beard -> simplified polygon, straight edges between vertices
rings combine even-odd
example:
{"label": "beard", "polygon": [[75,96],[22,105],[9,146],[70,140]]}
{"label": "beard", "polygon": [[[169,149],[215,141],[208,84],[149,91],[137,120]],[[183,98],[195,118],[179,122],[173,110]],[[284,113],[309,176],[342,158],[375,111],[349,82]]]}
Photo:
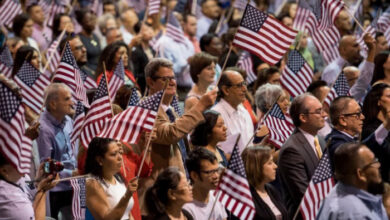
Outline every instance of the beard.
{"label": "beard", "polygon": [[368,192],[374,195],[380,195],[384,194],[385,189],[384,184],[384,182],[382,181],[378,183],[374,182],[368,182],[367,189]]}

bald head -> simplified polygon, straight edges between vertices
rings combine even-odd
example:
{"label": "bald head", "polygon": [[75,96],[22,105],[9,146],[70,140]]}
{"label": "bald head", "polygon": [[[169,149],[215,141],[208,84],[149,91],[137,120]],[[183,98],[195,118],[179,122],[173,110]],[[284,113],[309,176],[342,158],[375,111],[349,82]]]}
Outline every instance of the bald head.
{"label": "bald head", "polygon": [[342,9],[336,18],[334,23],[336,27],[339,31],[342,37],[343,36],[347,34],[350,34],[352,30],[352,26],[350,17],[348,12],[344,9],[343,10]]}
{"label": "bald head", "polygon": [[351,35],[344,35],[339,42],[339,48],[340,56],[346,60],[351,64],[357,67],[362,60],[362,56],[360,54],[360,47],[355,36]]}
{"label": "bald head", "polygon": [[356,81],[359,77],[360,76],[360,72],[358,68],[354,66],[348,66],[343,69],[343,71],[345,76],[347,80],[348,84],[350,88],[354,85]]}

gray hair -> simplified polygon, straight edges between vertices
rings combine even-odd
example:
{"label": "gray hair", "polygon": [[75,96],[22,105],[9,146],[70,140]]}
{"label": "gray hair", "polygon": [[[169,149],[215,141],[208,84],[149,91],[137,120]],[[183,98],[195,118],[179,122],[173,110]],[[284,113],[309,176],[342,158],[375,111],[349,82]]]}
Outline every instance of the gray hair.
{"label": "gray hair", "polygon": [[50,113],[50,102],[53,101],[58,100],[59,94],[58,90],[59,91],[61,89],[65,89],[71,92],[70,88],[65,84],[63,83],[52,83],[46,88],[45,93],[45,106],[48,112],[49,111]]}
{"label": "gray hair", "polygon": [[111,19],[115,21],[116,22],[115,18],[112,14],[108,13],[104,14],[98,18],[97,23],[100,31],[102,32],[102,30],[106,29],[106,27],[107,21]]}
{"label": "gray hair", "polygon": [[154,58],[149,61],[145,68],[145,78],[149,77],[153,78],[158,71],[160,67],[166,67],[172,69],[173,69],[173,64],[170,60],[163,58]]}
{"label": "gray hair", "polygon": [[255,94],[255,99],[256,107],[264,113],[268,111],[272,106],[272,105],[276,100],[279,97],[283,94],[283,90],[281,86],[268,83],[266,83],[258,88]]}

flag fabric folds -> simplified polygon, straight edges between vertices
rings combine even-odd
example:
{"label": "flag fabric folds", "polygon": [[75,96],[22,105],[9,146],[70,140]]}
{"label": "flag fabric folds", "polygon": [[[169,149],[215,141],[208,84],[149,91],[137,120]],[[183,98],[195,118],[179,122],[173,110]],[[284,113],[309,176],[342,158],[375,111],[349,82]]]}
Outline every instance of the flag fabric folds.
{"label": "flag fabric folds", "polygon": [[293,42],[297,34],[297,31],[293,30],[286,26],[276,19],[248,4],[246,8],[238,30],[233,41],[234,45],[250,52],[261,58],[264,61],[271,65],[275,65],[282,57]]}
{"label": "flag fabric folds", "polygon": [[158,14],[160,9],[161,0],[149,0],[148,11],[148,15]]}
{"label": "flag fabric folds", "polygon": [[320,207],[321,202],[328,194],[335,184],[332,176],[332,172],[329,157],[328,151],[326,151],[322,157],[316,169],[312,178],[304,195],[299,208],[302,215],[305,220],[312,220],[316,219],[316,216]]}
{"label": "flag fabric folds", "polygon": [[106,122],[112,115],[112,110],[108,93],[107,83],[105,74],[103,74],[99,84],[99,86],[93,98],[91,105],[91,107],[87,113],[81,130],[80,137],[80,141],[83,147],[87,148],[92,139],[98,135],[101,131]]}
{"label": "flag fabric folds", "polygon": [[18,172],[22,174],[26,174],[30,172],[32,142],[29,138],[25,136],[25,110],[22,104],[22,98],[8,87],[7,85],[0,81],[0,101],[1,105],[0,110],[0,153],[5,156],[12,165],[16,168]]}
{"label": "flag fabric folds", "polygon": [[137,88],[133,87],[135,88],[130,89],[132,90],[131,93],[129,100],[128,106],[134,106],[140,101],[140,97],[139,97],[137,92]]}
{"label": "flag fabric folds", "polygon": [[330,106],[331,102],[336,98],[339,96],[350,96],[349,90],[350,90],[347,80],[343,72],[341,73],[340,73],[338,77],[328,94],[324,101],[324,103]]}
{"label": "flag fabric folds", "polygon": [[85,187],[86,183],[86,178],[81,178],[77,179],[74,179],[70,180],[71,185],[73,189],[72,204],[72,211],[73,219],[76,220],[84,220],[85,218],[86,204],[86,191]]}
{"label": "flag fabric folds", "polygon": [[286,118],[289,116],[284,115],[280,107],[277,103],[275,103],[269,113],[266,117],[264,123],[268,128],[270,133],[269,136],[269,141],[278,147],[281,148],[284,143],[293,132],[295,128],[295,126]]}
{"label": "flag fabric folds", "polygon": [[73,120],[73,130],[70,137],[71,144],[73,152],[78,152],[78,142],[81,131],[82,126],[84,122],[85,116],[84,105],[79,101],[77,101],[75,113]]}
{"label": "flag fabric folds", "polygon": [[168,20],[168,22],[166,27],[166,31],[165,35],[170,38],[179,43],[187,44],[186,43],[186,39],[184,35],[184,33],[181,26],[179,22],[173,13],[172,11],[169,15]]}
{"label": "flag fabric folds", "polygon": [[7,78],[11,78],[12,69],[13,67],[13,59],[8,47],[8,46],[5,45],[2,49],[0,53],[0,73],[4,74]]}
{"label": "flag fabric folds", "polygon": [[142,131],[150,132],[152,130],[155,120],[157,116],[160,103],[163,95],[163,91],[161,91],[156,93],[151,96],[147,97],[140,101],[137,105],[133,106],[129,106],[126,110],[121,113],[116,115],[105,123],[105,125],[98,137],[110,138],[123,141],[123,142],[136,143],[138,140],[138,138]]}
{"label": "flag fabric folds", "polygon": [[84,83],[81,77],[81,71],[77,64],[75,59],[72,53],[69,43],[67,42],[62,56],[61,61],[54,76],[54,81],[62,82],[68,85],[71,89],[73,97],[77,100],[80,100],[87,107],[89,107],[88,99],[86,93],[85,86],[84,88]]}
{"label": "flag fabric folds", "polygon": [[45,74],[41,74],[40,71],[33,66],[27,61],[24,61],[22,66],[16,75],[14,79],[15,81],[22,90],[23,102],[25,102],[35,113],[39,115],[44,104],[44,93],[46,88],[50,85],[51,81],[49,76]]}
{"label": "flag fabric folds", "polygon": [[54,72],[56,71],[61,59],[61,56],[58,50],[58,46],[61,39],[58,37],[50,46],[47,50],[46,56],[47,58],[48,63],[49,61],[49,66],[52,72]]}
{"label": "flag fabric folds", "polygon": [[244,165],[240,155],[239,149],[237,145],[235,145],[233,150],[229,164],[227,168],[222,176],[214,194],[217,195],[219,192],[219,201],[233,214],[242,220],[253,219],[255,212],[255,207],[250,190],[249,184],[247,180]]}
{"label": "flag fabric folds", "polygon": [[10,27],[12,26],[14,17],[23,12],[21,6],[20,1],[18,0],[5,0],[1,6],[0,9],[0,26],[2,25]]}
{"label": "flag fabric folds", "polygon": [[238,61],[237,64],[238,67],[246,71],[247,75],[247,79],[246,80],[248,84],[248,85],[255,81],[256,81],[257,77],[253,70],[253,62],[250,54],[246,51],[244,51],[240,56]]}
{"label": "flag fabric folds", "polygon": [[292,97],[295,97],[299,95],[304,93],[312,81],[312,78],[314,74],[310,66],[303,57],[297,50],[293,50],[289,52],[288,57],[287,63],[283,71],[281,78],[281,85],[289,92]]}
{"label": "flag fabric folds", "polygon": [[124,83],[124,76],[125,72],[123,62],[121,58],[116,66],[112,76],[109,82],[109,89],[110,99],[113,101],[118,90]]}

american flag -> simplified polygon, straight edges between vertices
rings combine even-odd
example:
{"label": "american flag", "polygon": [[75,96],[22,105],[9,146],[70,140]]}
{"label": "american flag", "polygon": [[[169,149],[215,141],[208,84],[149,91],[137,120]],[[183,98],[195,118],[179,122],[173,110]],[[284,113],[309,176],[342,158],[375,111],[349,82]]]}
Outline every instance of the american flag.
{"label": "american flag", "polygon": [[292,97],[295,97],[299,95],[304,93],[312,81],[313,71],[310,66],[303,57],[297,50],[293,50],[289,52],[287,63],[284,68],[283,73],[281,77],[281,85],[289,92]]}
{"label": "american flag", "polygon": [[17,73],[15,77],[15,81],[22,90],[23,102],[25,102],[38,116],[41,112],[42,107],[44,103],[44,93],[46,88],[50,85],[51,81],[49,76],[45,74],[41,74],[40,71],[33,66],[27,61],[24,62],[18,73]]}
{"label": "american flag", "polygon": [[246,80],[248,84],[250,84],[255,81],[256,81],[257,77],[253,70],[253,62],[250,54],[246,51],[244,51],[240,56],[238,61],[237,64],[238,67],[246,71],[247,75],[247,79]]}
{"label": "american flag", "polygon": [[45,24],[51,27],[55,16],[57,14],[62,13],[64,12],[64,8],[66,4],[69,4],[69,0],[64,1],[58,0],[40,0],[38,4],[40,5],[43,10],[45,14],[45,18],[46,18]]}
{"label": "american flag", "polygon": [[95,13],[97,17],[100,17],[103,13],[103,1],[101,0],[92,0],[93,2],[91,6],[91,10]]}
{"label": "american flag", "polygon": [[4,1],[1,7],[0,8],[0,26],[4,25],[5,26],[11,27],[13,23],[13,20],[15,16],[22,13],[21,5],[19,1],[20,0],[4,0]]}
{"label": "american flag", "polygon": [[47,58],[48,63],[49,61],[49,66],[51,71],[54,72],[56,71],[58,66],[60,62],[61,56],[58,50],[59,40],[60,42],[59,36],[50,46],[47,50],[46,56]]}
{"label": "american flag", "polygon": [[129,100],[129,103],[128,105],[129,107],[132,106],[138,105],[136,104],[140,101],[140,97],[138,95],[137,90],[135,87],[130,90],[132,90],[131,93]]}
{"label": "american flag", "polygon": [[22,98],[16,94],[6,85],[2,82],[0,82],[0,101],[1,105],[0,110],[0,153],[5,156],[12,165],[16,168],[19,173],[25,174],[30,172],[32,142],[29,138],[25,136],[25,110],[22,104]]}
{"label": "american flag", "polygon": [[183,112],[181,108],[180,107],[178,97],[175,95],[172,100],[171,105],[174,109],[175,112],[180,116],[182,116]]}
{"label": "american flag", "polygon": [[[246,6],[248,2],[249,1],[243,0],[234,0],[233,7],[234,8],[238,9],[242,11],[245,10]],[[250,0],[249,4],[253,6],[256,6],[255,2],[252,0]]]}
{"label": "american flag", "polygon": [[388,28],[384,34],[385,37],[387,41],[389,46],[390,46],[390,28]]}
{"label": "american flag", "polygon": [[293,132],[295,126],[288,121],[292,121],[291,120],[287,120],[287,116],[285,116],[277,103],[275,103],[269,113],[266,117],[264,123],[268,128],[270,133],[269,140],[269,141],[275,145],[280,148],[288,138]]}
{"label": "american flag", "polygon": [[[309,10],[299,6],[301,4],[299,4],[297,8],[296,15],[293,22],[293,27],[296,31],[297,30],[304,32],[307,26],[311,27],[315,27],[315,21],[313,13]],[[301,2],[300,0],[299,3]]]}
{"label": "american flag", "polygon": [[94,80],[89,76],[81,69],[80,71],[80,75],[83,82],[84,82],[84,86],[86,90],[96,89],[98,87],[96,81]]}
{"label": "american flag", "polygon": [[240,155],[239,148],[236,143],[234,147],[229,164],[223,175],[222,175],[219,183],[215,191],[214,195],[220,192],[219,200],[225,207],[228,210],[233,214],[242,220],[253,219],[255,212],[255,208],[246,175],[244,166]]}
{"label": "american flag", "polygon": [[386,30],[388,30],[390,26],[390,7],[388,7],[382,14],[378,19],[377,23],[378,29],[378,30],[382,32],[386,32]]}
{"label": "american flag", "polygon": [[158,14],[159,13],[161,0],[149,0],[148,13],[148,15]]}
{"label": "american flag", "polygon": [[75,115],[74,114],[73,125],[73,130],[70,137],[71,144],[73,152],[78,152],[77,148],[78,148],[78,141],[81,132],[82,126],[84,122],[85,116],[84,106],[81,101],[77,101]]}
{"label": "american flag", "polygon": [[341,37],[338,30],[335,26],[333,26],[325,31],[320,31],[316,29],[312,30],[309,29],[309,33],[311,34],[312,38],[314,44],[321,54],[323,54],[324,61],[328,64],[337,59],[340,55],[338,49],[339,41]]}
{"label": "american flag", "polygon": [[289,28],[276,19],[248,4],[246,8],[241,22],[234,39],[233,44],[256,55],[266,62],[271,65],[275,65],[282,57],[295,39],[296,33],[298,32]]}
{"label": "american flag", "polygon": [[57,71],[54,77],[54,81],[62,82],[66,84],[71,88],[73,97],[77,100],[82,101],[85,106],[89,107],[88,99],[86,93],[85,87],[81,75],[81,71],[77,64],[70,47],[68,42],[67,42],[62,56],[61,61],[57,69]]}
{"label": "american flag", "polygon": [[347,80],[343,72],[341,73],[340,73],[338,77],[328,94],[324,101],[329,107],[331,103],[335,98],[336,98],[339,96],[350,96],[349,90],[350,90]]}
{"label": "american flag", "polygon": [[124,83],[124,76],[125,72],[124,67],[122,60],[121,58],[116,66],[112,76],[109,82],[109,89],[110,99],[113,101],[118,90]]}
{"label": "american flag", "polygon": [[13,59],[11,54],[7,45],[5,45],[2,49],[0,53],[0,73],[4,74],[7,78],[11,78],[12,71],[13,65]]}
{"label": "american flag", "polygon": [[181,26],[179,22],[175,16],[173,12],[169,13],[168,22],[166,29],[166,36],[170,38],[179,43],[181,43],[185,44],[186,42],[186,37],[185,39],[184,33]]}
{"label": "american flag", "polygon": [[163,34],[163,32],[161,31],[159,31],[158,34],[153,37],[152,40],[149,41],[149,45],[155,50],[157,49],[156,46],[158,41],[161,37]]}
{"label": "american flag", "polygon": [[115,115],[112,119],[108,120],[98,137],[111,138],[125,142],[132,143],[136,143],[141,132],[144,131],[150,132],[153,128],[154,124],[156,118],[163,93],[163,91],[160,91],[140,101],[137,105],[128,107],[126,110],[119,114]]}
{"label": "american flag", "polygon": [[84,178],[77,178],[79,179],[74,179],[70,180],[71,185],[73,189],[72,204],[72,211],[73,219],[76,220],[83,220],[85,219],[86,201],[86,187],[85,189],[86,179]]}
{"label": "american flag", "polygon": [[300,207],[300,211],[302,215],[305,220],[312,220],[316,219],[316,216],[320,207],[321,202],[335,185],[334,180],[332,176],[332,172],[329,157],[328,151],[326,151],[322,157],[316,169],[307,189],[303,197]]}
{"label": "american flag", "polygon": [[93,98],[91,105],[91,107],[87,113],[81,130],[80,137],[80,141],[85,148],[87,148],[91,140],[99,134],[109,118],[112,117],[112,110],[110,100],[108,94],[108,90],[106,81],[104,73],[101,79],[97,90]]}

